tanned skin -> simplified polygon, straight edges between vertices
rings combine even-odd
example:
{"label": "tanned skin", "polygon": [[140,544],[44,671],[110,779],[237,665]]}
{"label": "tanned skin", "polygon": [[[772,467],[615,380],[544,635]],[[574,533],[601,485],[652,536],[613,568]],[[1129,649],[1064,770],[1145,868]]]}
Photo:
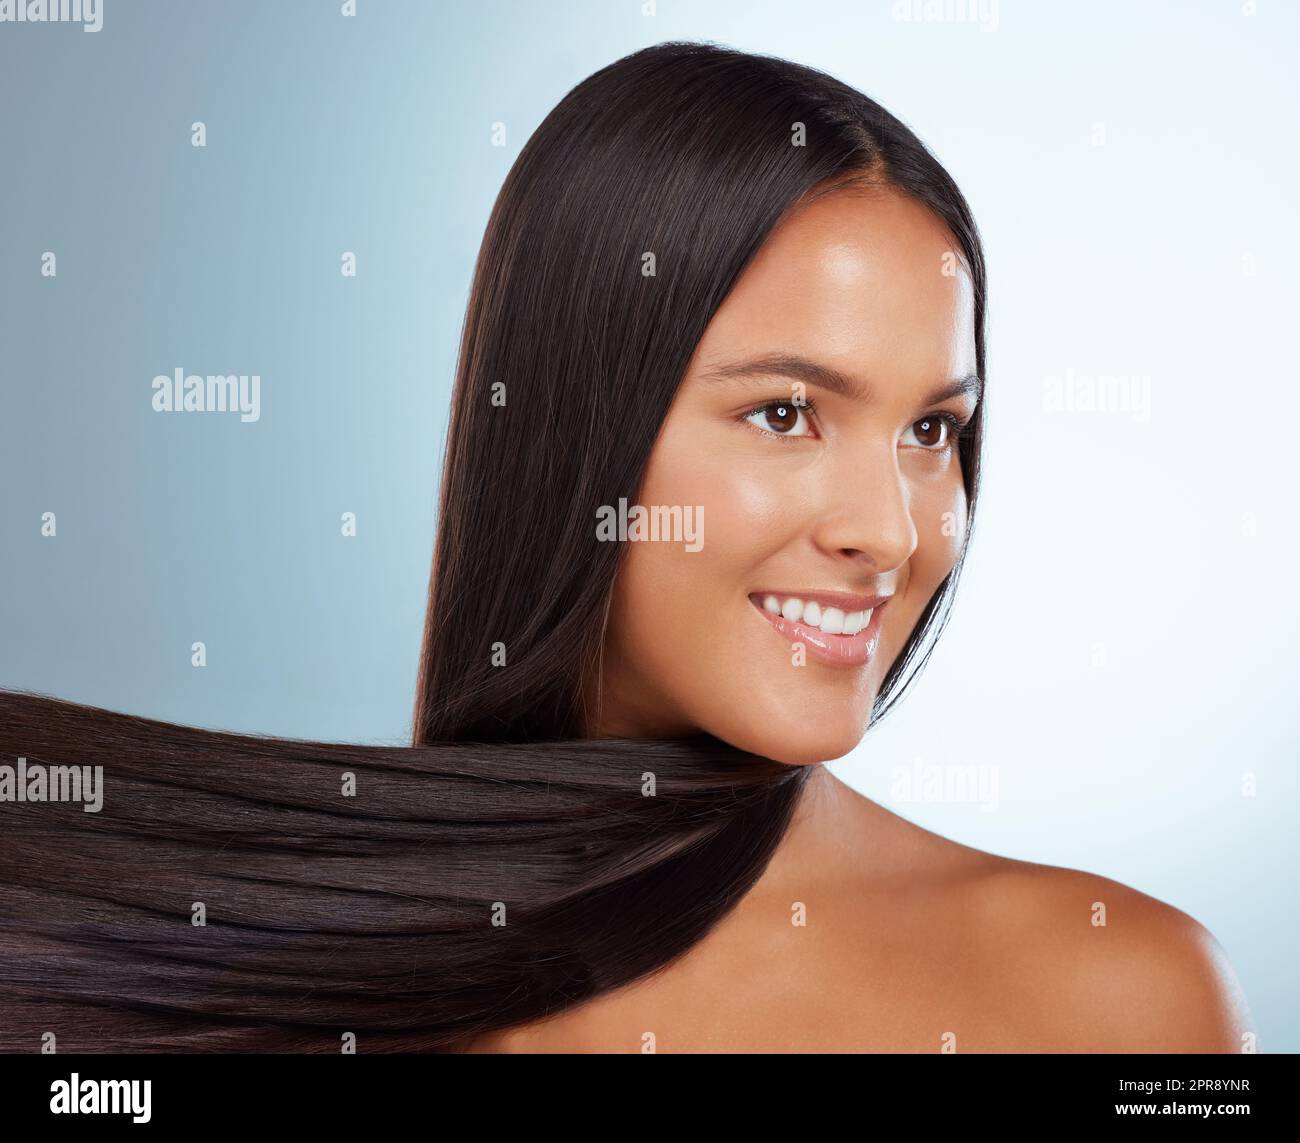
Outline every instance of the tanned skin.
{"label": "tanned skin", "polygon": [[[672,543],[631,543],[616,584],[602,676],[593,696],[598,735],[669,737],[703,730],[744,750],[813,770],[791,826],[757,885],[714,931],[665,970],[554,1017],[480,1038],[473,1051],[667,1052],[1240,1052],[1254,1025],[1239,985],[1216,939],[1189,915],[1121,884],[1089,873],[1007,859],[950,841],[906,821],[842,783],[822,763],[846,755],[861,740],[884,676],[960,552],[967,508],[957,447],[936,414],[969,419],[979,395],[968,393],[930,404],[935,389],[976,372],[972,288],[951,235],[929,210],[889,187],[837,191],[795,211],[779,226],[710,323],[663,425],[637,503],[704,507],[704,545],[697,553]],[[774,587],[889,594],[876,656],[858,668],[802,661],[755,607],[751,593]],[[776,370],[723,379],[721,367],[777,355],[802,358],[851,378],[858,392],[836,392]]]}

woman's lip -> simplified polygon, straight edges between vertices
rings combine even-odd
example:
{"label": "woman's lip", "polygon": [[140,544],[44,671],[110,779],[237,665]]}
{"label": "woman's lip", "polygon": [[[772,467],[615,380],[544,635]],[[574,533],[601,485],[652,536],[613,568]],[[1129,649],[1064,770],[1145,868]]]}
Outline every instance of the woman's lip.
{"label": "woman's lip", "polygon": [[[854,635],[832,635],[798,621],[788,620],[763,608],[762,599],[772,592],[751,599],[760,615],[781,635],[791,643],[804,643],[810,657],[820,662],[839,667],[859,667],[869,661],[878,648],[883,612],[889,597],[875,597],[881,600],[874,606],[871,620],[863,630]],[[805,599],[820,599],[816,593]]]}

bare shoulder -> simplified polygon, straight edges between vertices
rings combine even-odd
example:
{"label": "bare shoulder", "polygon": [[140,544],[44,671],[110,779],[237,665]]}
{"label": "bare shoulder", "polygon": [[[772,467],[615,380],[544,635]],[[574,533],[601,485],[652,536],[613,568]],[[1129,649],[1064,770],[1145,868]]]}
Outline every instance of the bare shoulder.
{"label": "bare shoulder", "polygon": [[[925,991],[938,995],[945,976],[961,980],[959,993],[943,1000],[945,1026],[967,1029],[959,1038],[969,1050],[1057,1052],[1240,1052],[1253,1043],[1255,1029],[1245,996],[1222,946],[1206,927],[1182,910],[1110,878],[1078,870],[1006,858],[942,837],[861,796],[844,800],[854,821],[854,850],[864,875],[854,889],[873,921],[872,940],[888,949],[887,962],[863,953],[861,939],[852,944],[866,974],[897,973],[899,964],[923,964],[934,948],[946,950]],[[892,926],[873,923],[881,917],[892,918]]]}
{"label": "bare shoulder", "polygon": [[1206,927],[1182,910],[1109,878],[1083,871],[994,857],[963,891],[978,924],[977,956],[989,971],[1002,974],[1008,991],[1024,1006],[1020,1021],[1027,1036],[1047,1051],[1240,1053],[1256,1032],[1244,993],[1220,943]]}

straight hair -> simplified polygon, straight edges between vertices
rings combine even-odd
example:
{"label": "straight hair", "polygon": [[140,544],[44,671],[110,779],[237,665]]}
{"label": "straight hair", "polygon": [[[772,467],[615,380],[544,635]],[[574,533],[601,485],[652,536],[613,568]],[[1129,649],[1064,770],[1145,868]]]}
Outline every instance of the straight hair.
{"label": "straight hair", "polygon": [[[525,144],[499,192],[477,260],[458,357],[410,748],[297,741],[184,727],[20,691],[0,692],[0,762],[104,767],[104,806],[96,814],[73,802],[0,801],[0,1050],[86,1051],[448,1051],[465,1050],[481,1035],[552,1015],[669,966],[711,930],[759,879],[789,826],[810,769],[757,757],[704,734],[672,741],[599,738],[602,651],[622,545],[597,541],[596,509],[635,498],[654,443],[688,363],[713,315],[780,220],[822,195],[851,188],[892,188],[927,206],[947,227],[974,287],[977,368],[984,377],[985,267],[974,219],[954,182],[909,128],[862,93],[809,66],[704,43],[664,42],[600,69],[568,93]],[[923,666],[946,620],[974,522],[984,402],[959,443],[969,522],[961,553],[887,673],[871,717],[881,719]]]}

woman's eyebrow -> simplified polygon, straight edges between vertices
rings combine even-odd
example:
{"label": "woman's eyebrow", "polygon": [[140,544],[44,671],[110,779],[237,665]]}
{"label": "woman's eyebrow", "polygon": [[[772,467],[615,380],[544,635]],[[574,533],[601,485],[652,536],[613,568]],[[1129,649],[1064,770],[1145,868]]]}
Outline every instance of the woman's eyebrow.
{"label": "woman's eyebrow", "polygon": [[[793,378],[852,399],[871,400],[869,386],[843,372],[801,356],[786,354],[770,354],[761,357],[706,367],[697,375],[704,381],[750,380],[779,375]],[[931,393],[923,403],[936,404],[954,397],[973,395],[977,404],[983,398],[984,382],[978,375],[971,374],[942,385]]]}

